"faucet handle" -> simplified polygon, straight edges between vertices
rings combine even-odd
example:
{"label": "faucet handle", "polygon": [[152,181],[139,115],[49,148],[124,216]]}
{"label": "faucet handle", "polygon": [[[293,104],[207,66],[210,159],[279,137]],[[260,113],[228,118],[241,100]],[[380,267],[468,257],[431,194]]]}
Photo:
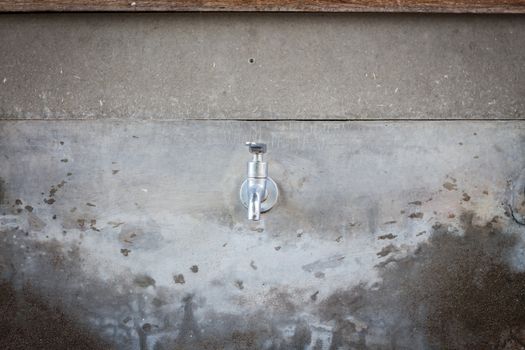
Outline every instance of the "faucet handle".
{"label": "faucet handle", "polygon": [[266,148],[267,150],[266,144],[262,143],[250,142],[246,142],[246,144],[249,148],[250,153],[257,154],[262,154],[266,153]]}

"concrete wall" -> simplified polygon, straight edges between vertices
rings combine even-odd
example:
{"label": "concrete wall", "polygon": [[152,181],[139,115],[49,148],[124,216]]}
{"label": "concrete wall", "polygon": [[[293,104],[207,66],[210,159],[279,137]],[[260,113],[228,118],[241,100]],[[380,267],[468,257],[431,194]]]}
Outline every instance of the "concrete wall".
{"label": "concrete wall", "polygon": [[0,58],[0,114],[6,118],[85,119],[109,118],[136,119],[468,119],[525,118],[525,23],[522,16],[493,16],[300,14],[125,14],[58,15],[0,16],[2,54]]}
{"label": "concrete wall", "polygon": [[[525,212],[524,33],[523,17],[234,14],[117,15],[17,15],[0,17],[0,160],[0,344],[7,349],[448,349],[520,349],[525,343]],[[243,143],[249,139],[267,142],[270,173],[282,190],[278,204],[257,223],[248,221],[237,196],[249,155]]]}

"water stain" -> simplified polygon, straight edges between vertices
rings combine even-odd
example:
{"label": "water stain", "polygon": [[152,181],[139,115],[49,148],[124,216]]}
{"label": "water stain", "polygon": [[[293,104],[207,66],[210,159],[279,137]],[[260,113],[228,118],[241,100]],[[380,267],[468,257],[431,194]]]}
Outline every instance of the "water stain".
{"label": "water stain", "polygon": [[[511,349],[506,346],[516,340],[510,335],[525,331],[525,272],[515,272],[508,266],[506,257],[518,241],[516,236],[505,233],[498,225],[491,222],[483,226],[473,225],[473,213],[467,213],[460,216],[464,235],[450,233],[450,228],[444,225],[436,227],[428,242],[422,243],[414,253],[404,258],[394,260],[379,270],[384,281],[374,288],[363,285],[334,293],[321,303],[320,314],[323,320],[336,322],[331,348],[361,346],[363,335],[367,340],[366,344],[368,348],[447,349]],[[388,340],[374,344],[367,334],[382,334]],[[359,320],[368,326],[365,332],[355,329],[355,320]]]}
{"label": "water stain", "polygon": [[0,205],[5,203],[6,197],[5,180],[4,182],[3,178],[0,178]]}
{"label": "water stain", "polygon": [[94,331],[79,323],[60,308],[49,304],[35,293],[30,284],[25,284],[19,292],[13,286],[6,282],[0,282],[0,343],[3,349],[18,349],[22,350],[39,349],[55,349],[59,350],[74,349],[82,350],[105,349],[113,349],[113,347],[101,339]]}
{"label": "water stain", "polygon": [[321,271],[326,269],[335,268],[339,266],[343,263],[345,256],[343,255],[337,254],[339,255],[334,255],[326,258],[317,260],[313,262],[302,266],[303,270],[308,272]]}

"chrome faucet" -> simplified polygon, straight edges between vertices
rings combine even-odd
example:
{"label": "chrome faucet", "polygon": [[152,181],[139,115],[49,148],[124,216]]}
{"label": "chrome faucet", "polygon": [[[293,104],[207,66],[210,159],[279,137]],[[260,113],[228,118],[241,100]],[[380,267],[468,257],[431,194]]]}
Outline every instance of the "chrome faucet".
{"label": "chrome faucet", "polygon": [[240,197],[243,204],[248,210],[248,219],[255,221],[260,220],[260,213],[270,210],[277,201],[278,195],[278,189],[276,184],[268,175],[268,169],[267,162],[263,161],[263,154],[266,153],[266,144],[251,142],[246,143],[253,156],[252,160],[247,163],[247,178],[242,184],[240,192]]}

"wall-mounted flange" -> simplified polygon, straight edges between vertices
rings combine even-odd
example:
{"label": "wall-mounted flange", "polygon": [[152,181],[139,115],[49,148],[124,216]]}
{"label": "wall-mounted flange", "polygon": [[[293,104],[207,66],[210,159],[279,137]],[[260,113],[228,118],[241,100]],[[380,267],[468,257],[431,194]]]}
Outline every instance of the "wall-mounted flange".
{"label": "wall-mounted flange", "polygon": [[[261,202],[260,211],[263,213],[268,211],[277,203],[279,192],[277,185],[274,180],[269,177],[266,180],[266,189],[265,194]],[[248,179],[242,183],[240,190],[240,197],[241,201],[245,208],[249,208],[248,182]]]}

